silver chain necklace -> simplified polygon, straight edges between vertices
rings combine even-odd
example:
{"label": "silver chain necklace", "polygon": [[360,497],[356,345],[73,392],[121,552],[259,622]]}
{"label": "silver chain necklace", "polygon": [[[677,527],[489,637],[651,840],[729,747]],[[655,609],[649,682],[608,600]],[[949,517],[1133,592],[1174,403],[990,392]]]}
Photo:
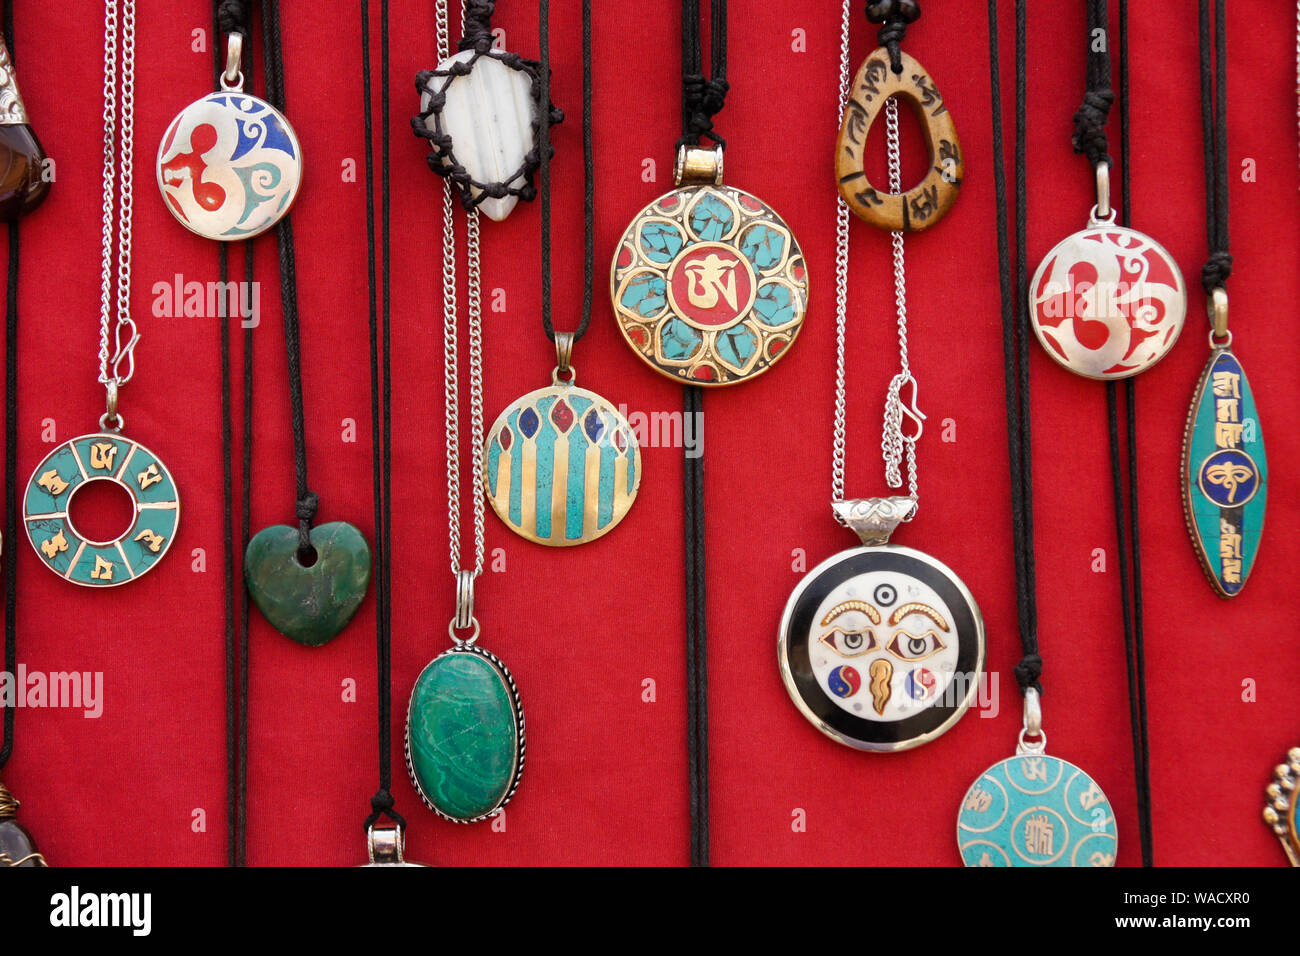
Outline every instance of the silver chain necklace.
{"label": "silver chain necklace", "polygon": [[[984,661],[984,625],[973,596],[953,571],[925,553],[890,543],[892,532],[915,516],[917,504],[916,446],[924,419],[916,404],[917,384],[909,365],[904,231],[927,227],[949,208],[960,185],[960,151],[952,121],[929,74],[896,46],[877,48],[849,81],[850,3],[842,6],[838,96],[843,121],[836,149],[836,174],[840,189],[836,226],[836,366],[832,461],[832,509],[837,521],[857,533],[862,545],[831,556],[806,574],[789,597],[778,633],[778,661],[784,684],[798,710],[824,734],[845,745],[868,752],[902,751],[932,741],[956,723],[975,697]],[[890,232],[900,363],[886,394],[881,446],[887,486],[907,489],[907,495],[846,500],[847,322],[850,212]],[[936,151],[925,181],[908,191],[902,189],[897,99],[906,99],[916,108]],[[877,191],[866,178],[863,154],[871,126],[882,114],[886,123],[889,179],[888,192]]]}
{"label": "silver chain necklace", "polygon": [[[911,521],[919,508],[916,457],[916,444],[920,437],[925,416],[916,404],[917,384],[909,365],[904,232],[893,229],[891,237],[900,367],[888,386],[883,422],[881,446],[886,482],[892,488],[903,486],[901,467],[906,459],[908,496],[913,506],[900,521]],[[848,304],[849,232],[850,209],[841,196],[837,202],[836,257],[836,378],[832,460],[832,503],[844,504],[846,475],[846,335]],[[890,97],[885,106],[890,194],[901,194],[901,156],[897,99]],[[843,115],[849,100],[850,76],[850,5],[845,3],[842,10],[840,54],[838,115]],[[914,424],[915,430],[905,434],[903,428],[904,416]],[[840,521],[843,509],[836,509]]]}
{"label": "silver chain necklace", "polygon": [[105,24],[103,106],[103,190],[99,372],[98,381],[107,388],[107,409],[99,424],[118,433],[124,424],[117,411],[119,389],[134,376],[134,350],[140,336],[130,310],[133,195],[135,0],[122,0],[120,20],[121,71],[119,81],[119,0],[105,0]]}
{"label": "silver chain necklace", "polygon": [[[107,588],[129,583],[154,568],[172,544],[179,522],[179,497],[176,485],[162,461],[143,445],[121,436],[125,421],[118,408],[120,390],[135,374],[134,350],[141,337],[131,313],[131,273],[134,112],[135,0],[106,0],[104,34],[102,243],[98,381],[106,388],[106,409],[99,419],[99,432],[70,439],[51,450],[34,470],[24,497],[23,527],[43,564],[64,579],[86,587]],[[70,505],[77,491],[94,481],[110,481],[126,491],[134,505],[131,525],[114,539],[99,542],[80,532],[71,517]]]}
{"label": "silver chain necklace", "polygon": [[[457,583],[455,614],[447,627],[453,646],[434,658],[422,670],[411,693],[406,723],[405,756],[410,779],[425,806],[452,823],[475,823],[497,815],[515,794],[522,774],[526,747],[523,707],[512,674],[501,660],[477,644],[481,627],[474,613],[476,579],[484,570],[486,501],[482,483],[472,476],[474,553],[472,567],[467,567],[462,545],[460,428],[459,325],[455,207],[457,193],[449,179],[444,179],[442,202],[442,304],[443,308],[445,431],[450,566]],[[470,452],[471,467],[478,466],[484,445],[483,356],[480,254],[480,216],[476,205],[467,215],[466,229]],[[447,0],[437,0],[435,8],[439,68],[432,73],[447,81],[442,94],[455,82],[473,82],[451,49]],[[443,112],[458,122],[472,117],[485,128],[497,111],[476,111],[466,106],[470,97],[447,97]],[[459,768],[468,761],[480,761],[485,773],[472,786],[448,785],[448,781],[462,779]]]}

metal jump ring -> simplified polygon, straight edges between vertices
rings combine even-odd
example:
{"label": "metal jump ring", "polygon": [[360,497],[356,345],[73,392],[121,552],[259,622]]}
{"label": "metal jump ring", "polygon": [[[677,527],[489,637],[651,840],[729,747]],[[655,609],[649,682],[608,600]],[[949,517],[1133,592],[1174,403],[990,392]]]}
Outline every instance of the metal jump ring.
{"label": "metal jump ring", "polygon": [[480,625],[476,618],[471,618],[469,624],[472,629],[472,633],[468,638],[462,639],[457,636],[457,623],[454,618],[448,625],[448,631],[451,638],[457,647],[472,645],[476,642],[480,634]]}

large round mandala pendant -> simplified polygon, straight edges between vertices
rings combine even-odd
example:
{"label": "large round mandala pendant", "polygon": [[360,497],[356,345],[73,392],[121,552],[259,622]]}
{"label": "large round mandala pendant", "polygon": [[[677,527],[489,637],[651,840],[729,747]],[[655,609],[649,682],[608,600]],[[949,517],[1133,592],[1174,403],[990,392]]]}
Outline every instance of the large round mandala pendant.
{"label": "large round mandala pendant", "polygon": [[1186,310],[1186,287],[1175,259],[1159,244],[1141,232],[1094,219],[1087,228],[1060,241],[1041,262],[1031,283],[1029,307],[1033,328],[1041,344],[1055,361],[1074,373],[1094,379],[1115,380],[1129,377],[1152,367],[1172,348],[1183,326]]}
{"label": "large round mandala pendant", "polygon": [[839,553],[807,573],[788,600],[779,633],[778,658],[785,687],[801,713],[823,733],[848,746],[865,751],[901,751],[929,742],[953,726],[976,697],[984,659],[985,644],[983,620],[972,594],[948,567],[920,551],[893,545],[860,547]]}
{"label": "large round mandala pendant", "polygon": [[524,395],[504,410],[488,432],[482,460],[482,474],[487,497],[498,516],[516,533],[534,542],[552,546],[569,546],[590,542],[609,532],[625,517],[635,500],[641,477],[641,459],[638,441],[625,416],[602,396],[571,384],[559,383]]}
{"label": "large round mandala pendant", "polygon": [[171,122],[160,146],[157,159],[157,182],[170,212],[189,230],[207,238],[224,241],[246,240],[271,228],[287,214],[297,194],[302,178],[301,150],[292,126],[275,107],[255,96],[236,91],[218,91],[190,104]]}
{"label": "large round mandala pendant", "polygon": [[731,385],[750,379],[768,370],[793,343],[805,318],[808,296],[807,270],[802,252],[786,223],[766,204],[743,190],[723,185],[697,185],[679,188],[655,200],[636,216],[618,244],[611,274],[611,292],[615,314],[625,340],[651,368],[679,382],[705,386]]}
{"label": "large round mandala pendant", "polygon": [[1117,835],[1114,813],[1103,791],[1087,773],[1067,761],[1042,753],[1027,752],[1005,759],[987,769],[965,794],[958,820],[957,841],[965,865],[975,867],[1113,867],[1115,862]]}

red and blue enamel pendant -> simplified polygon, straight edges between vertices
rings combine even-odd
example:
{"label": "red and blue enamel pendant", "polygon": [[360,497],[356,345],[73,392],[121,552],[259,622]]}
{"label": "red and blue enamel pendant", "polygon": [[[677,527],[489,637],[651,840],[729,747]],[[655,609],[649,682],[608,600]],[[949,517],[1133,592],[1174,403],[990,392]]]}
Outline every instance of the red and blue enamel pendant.
{"label": "red and blue enamel pendant", "polygon": [[808,275],[801,248],[786,223],[773,209],[748,192],[722,184],[722,148],[680,147],[675,168],[676,189],[653,201],[634,218],[617,246],[611,272],[611,293],[615,316],[625,341],[650,368],[684,385],[715,386],[738,384],[764,373],[782,357],[798,335],[808,307]]}
{"label": "red and blue enamel pendant", "polygon": [[242,35],[233,32],[228,38],[227,67],[220,80],[221,89],[190,104],[171,122],[159,148],[156,165],[157,183],[170,212],[185,227],[196,234],[219,241],[238,241],[252,238],[275,226],[290,210],[302,180],[302,152],[295,133],[285,116],[269,103],[243,91],[244,79],[241,69]]}

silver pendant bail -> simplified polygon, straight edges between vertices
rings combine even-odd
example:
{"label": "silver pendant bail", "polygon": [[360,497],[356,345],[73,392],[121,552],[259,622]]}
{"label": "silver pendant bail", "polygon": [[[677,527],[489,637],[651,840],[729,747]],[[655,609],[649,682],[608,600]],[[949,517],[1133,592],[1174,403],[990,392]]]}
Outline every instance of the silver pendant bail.
{"label": "silver pendant bail", "polygon": [[243,35],[237,32],[231,32],[227,38],[227,48],[225,69],[220,79],[222,89],[228,91],[243,91],[244,77],[242,73],[242,47]]}
{"label": "silver pendant bail", "polygon": [[1096,168],[1096,189],[1097,201],[1092,216],[1093,221],[1104,222],[1113,219],[1114,215],[1110,200],[1110,178],[1109,173],[1110,169],[1108,161],[1099,162]]}
{"label": "silver pendant bail", "polygon": [[1030,687],[1024,691],[1023,722],[1018,741],[1017,754],[1041,754],[1045,752],[1046,744],[1046,736],[1042,728],[1041,698],[1037,689]]}
{"label": "silver pendant bail", "polygon": [[468,570],[460,570],[457,576],[457,595],[456,616],[452,626],[457,629],[463,629],[471,627],[474,621],[474,584],[475,572]]}
{"label": "silver pendant bail", "polygon": [[915,500],[906,496],[893,496],[881,498],[855,499],[831,503],[837,520],[855,532],[865,546],[878,546],[887,544],[893,532],[899,524],[909,519],[916,507]]}
{"label": "silver pendant bail", "polygon": [[392,865],[405,865],[404,856],[404,832],[402,827],[395,825],[371,826],[368,831],[368,846],[369,864],[373,866]]}

